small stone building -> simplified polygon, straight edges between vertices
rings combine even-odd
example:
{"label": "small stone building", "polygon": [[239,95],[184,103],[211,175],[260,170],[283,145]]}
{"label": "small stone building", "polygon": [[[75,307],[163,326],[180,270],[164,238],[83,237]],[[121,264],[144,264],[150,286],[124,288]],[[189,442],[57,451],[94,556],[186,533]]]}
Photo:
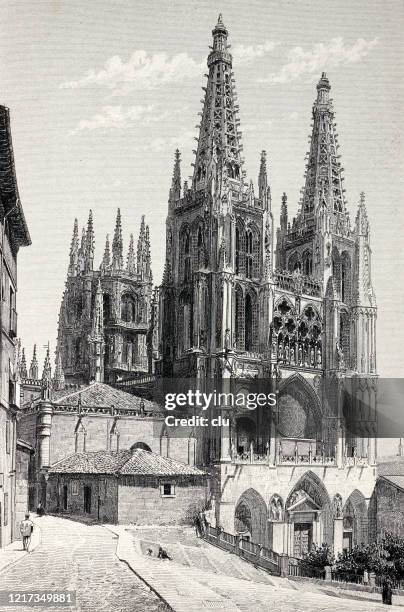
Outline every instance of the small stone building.
{"label": "small stone building", "polygon": [[133,451],[105,451],[76,453],[56,463],[50,468],[47,486],[47,511],[85,516],[109,523],[159,524],[164,525],[189,523],[197,511],[205,504],[208,497],[207,474],[193,466],[138,448]]}
{"label": "small stone building", "polygon": [[389,460],[385,460],[378,465],[378,477],[370,504],[370,511],[372,520],[373,532],[371,534],[373,538],[380,537],[387,532],[389,532],[400,537],[404,537],[404,457],[398,456]]}

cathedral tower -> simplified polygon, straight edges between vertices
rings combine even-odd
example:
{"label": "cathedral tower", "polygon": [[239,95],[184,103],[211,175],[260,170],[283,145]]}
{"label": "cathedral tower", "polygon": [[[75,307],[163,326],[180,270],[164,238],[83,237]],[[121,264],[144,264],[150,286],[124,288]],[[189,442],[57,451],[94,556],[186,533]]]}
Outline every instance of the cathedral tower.
{"label": "cathedral tower", "polygon": [[118,208],[111,249],[108,235],[100,269],[94,269],[94,232],[93,215],[91,210],[80,242],[77,218],[74,223],[66,285],[59,316],[57,351],[58,378],[70,383],[86,383],[92,380],[110,382],[136,377],[149,371],[149,361],[147,343],[151,313],[152,290],[152,280],[149,229],[142,216],[139,234],[137,260],[135,258],[133,236],[131,236],[127,258],[124,258],[121,214]]}
{"label": "cathedral tower", "polygon": [[[207,60],[208,72],[196,150],[192,183],[181,188],[180,152],[176,150],[166,225],[166,263],[160,295],[160,312],[162,348],[162,374],[196,374],[203,371],[207,375],[214,375],[217,370],[222,370],[224,354],[228,355],[235,348],[247,354],[253,355],[268,348],[264,328],[264,312],[268,312],[267,305],[272,268],[272,228],[271,199],[267,173],[266,153],[262,151],[257,196],[252,182],[246,184],[234,76],[228,42],[228,32],[220,15],[213,32],[213,45]],[[263,286],[262,296],[258,291]]]}

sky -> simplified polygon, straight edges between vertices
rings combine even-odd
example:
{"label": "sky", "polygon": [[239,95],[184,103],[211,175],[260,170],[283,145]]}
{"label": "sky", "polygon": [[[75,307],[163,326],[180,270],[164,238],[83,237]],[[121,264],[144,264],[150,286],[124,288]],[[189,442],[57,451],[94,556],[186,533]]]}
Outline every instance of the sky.
{"label": "sky", "polygon": [[403,371],[403,224],[403,47],[404,3],[400,0],[294,0],[253,0],[249,2],[121,0],[3,1],[0,6],[0,103],[9,106],[18,185],[33,244],[19,251],[18,286],[19,333],[29,361],[35,342],[42,362],[47,341],[55,348],[58,312],[64,288],[74,218],[85,225],[90,207],[93,211],[96,240],[95,264],[100,263],[107,232],[112,235],[118,206],[121,210],[126,250],[131,232],[137,237],[142,213],[150,227],[154,281],[160,283],[164,259],[165,221],[175,147],[181,148],[183,181],[191,174],[197,124],[206,77],[206,59],[219,11],[229,31],[239,108],[247,178],[257,184],[260,150],[267,150],[274,217],[278,226],[281,194],[287,192],[290,216],[297,212],[317,82],[324,69],[332,86],[348,206],[353,222],[361,190],[365,191],[371,234],[373,280],[378,303],[377,343],[378,369],[381,376],[400,377]]}

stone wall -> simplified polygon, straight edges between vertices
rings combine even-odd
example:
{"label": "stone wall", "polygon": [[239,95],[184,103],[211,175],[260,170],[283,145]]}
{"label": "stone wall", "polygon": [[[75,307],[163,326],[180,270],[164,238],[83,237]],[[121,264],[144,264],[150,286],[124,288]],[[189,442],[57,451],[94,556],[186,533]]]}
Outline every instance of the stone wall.
{"label": "stone wall", "polygon": [[[208,490],[205,477],[189,478],[142,479],[131,477],[121,477],[119,485],[118,498],[118,519],[121,524],[154,524],[165,525],[190,523],[196,509],[204,505],[208,495]],[[162,497],[160,487],[162,482],[173,483],[175,487],[175,494],[171,497]]]}
{"label": "stone wall", "polygon": [[28,510],[29,504],[28,496],[29,488],[29,471],[31,455],[30,449],[17,443],[16,458],[16,480],[15,503],[15,531],[14,529],[15,536],[18,540],[19,534],[19,524],[24,518],[25,514]]}
{"label": "stone wall", "polygon": [[[64,475],[50,475],[47,487],[47,511],[86,516],[108,523],[117,523],[117,481],[115,476],[93,475],[84,475],[80,474]],[[91,487],[91,511],[88,513],[84,511],[84,486]],[[67,511],[63,507],[63,486],[67,486]]]}
{"label": "stone wall", "polygon": [[391,532],[401,537],[404,537],[404,491],[397,486],[383,479],[379,479],[376,485],[376,506],[374,510],[376,514],[377,536],[381,536],[384,532]]}

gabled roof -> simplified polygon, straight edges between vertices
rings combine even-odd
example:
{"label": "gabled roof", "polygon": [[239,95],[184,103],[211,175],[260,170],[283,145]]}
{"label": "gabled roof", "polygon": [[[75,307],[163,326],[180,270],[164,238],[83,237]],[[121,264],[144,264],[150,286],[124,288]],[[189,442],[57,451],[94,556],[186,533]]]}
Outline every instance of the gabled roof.
{"label": "gabled roof", "polygon": [[163,457],[154,453],[141,449],[136,449],[129,460],[120,468],[119,473],[123,475],[162,475],[166,476],[183,475],[203,475],[204,472],[195,467],[185,464],[167,457]]}
{"label": "gabled roof", "polygon": [[385,461],[378,463],[377,467],[377,471],[379,476],[404,476],[404,457],[396,457],[389,461]]}
{"label": "gabled roof", "polygon": [[404,492],[404,475],[398,475],[396,476],[392,475],[392,476],[387,475],[385,476],[381,476],[378,480],[383,480],[403,490]]}
{"label": "gabled roof", "polygon": [[22,207],[20,202],[15,170],[10,124],[9,111],[7,107],[0,105],[0,208],[2,217],[11,210],[8,218],[9,222],[15,242],[18,246],[27,246],[31,244],[31,240]]}
{"label": "gabled roof", "polygon": [[[112,407],[136,411],[140,411],[140,406],[141,398],[135,396],[100,382],[94,382],[87,386],[73,391],[62,391],[57,393],[57,399],[53,400],[53,404],[60,405],[77,406],[80,400],[81,408],[92,407],[108,408]],[[144,399],[144,410],[146,413],[153,412],[161,412],[159,405],[154,402]]]}
{"label": "gabled roof", "polygon": [[152,476],[191,476],[202,475],[206,473],[197,468],[156,454],[142,449],[137,449],[133,452],[128,450],[116,452],[108,451],[102,451],[83,453],[76,453],[55,463],[50,469],[49,473],[82,474],[129,475]]}

